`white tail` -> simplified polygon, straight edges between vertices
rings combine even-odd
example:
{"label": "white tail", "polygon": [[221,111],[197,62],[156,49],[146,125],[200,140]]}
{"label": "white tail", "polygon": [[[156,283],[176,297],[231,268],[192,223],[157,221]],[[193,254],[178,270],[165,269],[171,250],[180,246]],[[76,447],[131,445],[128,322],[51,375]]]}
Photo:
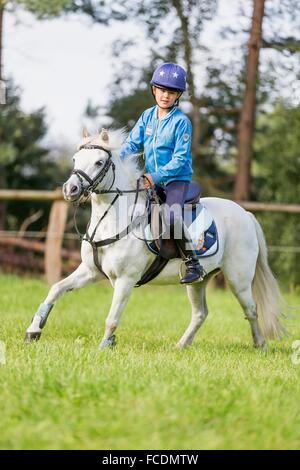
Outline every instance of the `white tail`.
{"label": "white tail", "polygon": [[278,283],[269,267],[267,253],[267,246],[262,228],[253,214],[249,213],[251,215],[254,222],[259,246],[259,253],[256,268],[255,275],[252,286],[253,292],[253,296],[257,306],[258,320],[263,333],[266,338],[281,338],[286,332],[286,331],[280,320],[282,316],[282,308],[285,303],[280,290]]}

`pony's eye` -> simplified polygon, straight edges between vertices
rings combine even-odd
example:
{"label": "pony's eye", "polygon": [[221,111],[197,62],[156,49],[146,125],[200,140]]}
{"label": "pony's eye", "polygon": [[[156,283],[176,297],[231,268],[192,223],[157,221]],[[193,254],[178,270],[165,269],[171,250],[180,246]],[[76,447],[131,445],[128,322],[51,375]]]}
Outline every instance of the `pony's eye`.
{"label": "pony's eye", "polygon": [[96,166],[102,166],[103,165],[103,161],[98,161],[94,164],[96,164]]}

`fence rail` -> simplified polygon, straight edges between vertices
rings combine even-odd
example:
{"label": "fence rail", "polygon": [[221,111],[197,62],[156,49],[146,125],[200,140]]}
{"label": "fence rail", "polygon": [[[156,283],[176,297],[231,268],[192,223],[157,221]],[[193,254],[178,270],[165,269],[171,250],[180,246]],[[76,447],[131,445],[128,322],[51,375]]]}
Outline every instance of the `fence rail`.
{"label": "fence rail", "polygon": [[257,211],[277,212],[292,213],[300,213],[300,205],[298,204],[286,204],[274,203],[270,203],[243,201],[235,201],[245,209],[256,212]]}
{"label": "fence rail", "polygon": [[[34,190],[20,190],[4,189],[0,190],[0,201],[22,200],[23,201],[48,201],[52,202],[47,231],[45,234],[46,243],[26,240],[24,239],[30,234],[27,232],[20,234],[9,232],[0,232],[0,245],[6,245],[17,246],[30,249],[44,253],[44,264],[46,276],[50,285],[60,279],[62,266],[61,261],[62,257],[69,257],[77,261],[81,260],[79,254],[66,250],[62,246],[62,242],[65,237],[65,230],[68,208],[68,204],[64,201],[61,188],[58,188],[52,191]],[[255,212],[265,211],[270,212],[278,212],[300,214],[300,204],[292,204],[267,203],[247,201],[235,201],[240,205],[247,210]],[[300,247],[284,247],[274,246],[269,248],[272,251],[300,252]]]}
{"label": "fence rail", "polygon": [[10,200],[37,201],[35,200],[42,201],[52,201],[63,200],[62,192],[60,188],[52,191],[40,190],[9,190],[4,189],[0,190],[0,200],[6,201]]}
{"label": "fence rail", "polygon": [[[0,200],[26,200],[55,201],[64,201],[63,197],[62,192],[60,188],[52,191],[34,190],[0,190]],[[259,211],[279,212],[292,213],[300,213],[300,204],[294,204],[274,203],[264,202],[242,201],[235,201],[244,208],[248,210]]]}
{"label": "fence rail", "polygon": [[[48,201],[52,202],[46,236],[46,242],[41,242],[25,240],[21,237],[11,238],[1,237],[0,242],[2,244],[27,247],[35,251],[39,251],[44,253],[44,267],[47,280],[49,284],[52,284],[61,278],[62,266],[62,257],[65,251],[62,247],[63,236],[64,234],[68,209],[68,205],[63,199],[61,188],[57,188],[56,190],[52,191],[20,190],[0,190],[0,200],[5,201],[11,200],[36,201]],[[70,253],[70,257],[74,258],[73,253]]]}

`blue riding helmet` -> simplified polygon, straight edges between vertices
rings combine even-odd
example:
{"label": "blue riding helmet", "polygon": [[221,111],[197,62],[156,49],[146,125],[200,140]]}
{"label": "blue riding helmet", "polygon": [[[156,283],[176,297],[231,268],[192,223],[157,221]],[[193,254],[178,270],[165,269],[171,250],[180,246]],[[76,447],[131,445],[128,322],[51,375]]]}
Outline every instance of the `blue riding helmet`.
{"label": "blue riding helmet", "polygon": [[186,91],[186,71],[180,66],[174,63],[164,63],[155,69],[150,84],[156,86],[163,87],[171,89],[182,92]]}

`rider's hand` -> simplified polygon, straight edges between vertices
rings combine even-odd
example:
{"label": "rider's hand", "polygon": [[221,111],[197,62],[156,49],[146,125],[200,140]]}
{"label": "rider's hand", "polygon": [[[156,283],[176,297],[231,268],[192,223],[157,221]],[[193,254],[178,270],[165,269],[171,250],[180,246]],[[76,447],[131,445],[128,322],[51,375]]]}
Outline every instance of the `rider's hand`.
{"label": "rider's hand", "polygon": [[145,173],[143,176],[143,178],[144,184],[147,189],[150,189],[153,185],[154,187],[154,182],[150,173]]}

